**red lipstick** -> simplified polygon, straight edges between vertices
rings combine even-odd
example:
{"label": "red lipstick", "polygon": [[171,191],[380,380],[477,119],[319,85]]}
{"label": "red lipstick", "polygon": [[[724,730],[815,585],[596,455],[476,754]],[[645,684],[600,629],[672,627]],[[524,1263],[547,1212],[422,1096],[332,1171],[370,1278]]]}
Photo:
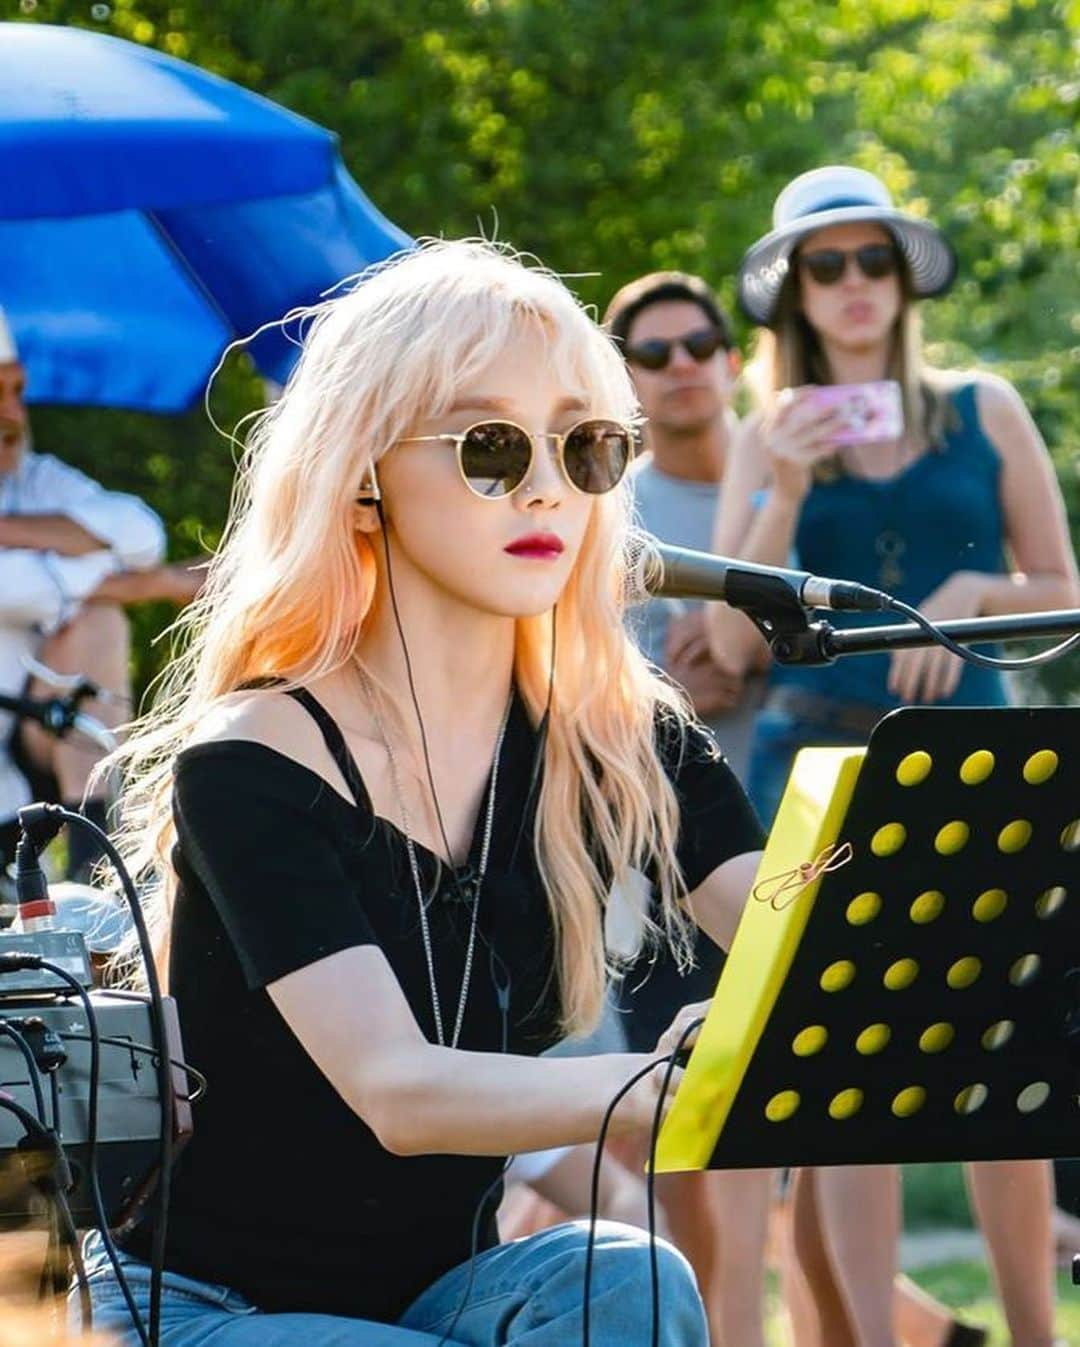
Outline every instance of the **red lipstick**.
{"label": "red lipstick", "polygon": [[556,558],[564,551],[564,544],[558,536],[552,533],[533,533],[515,540],[503,549],[510,555],[534,559],[549,560]]}

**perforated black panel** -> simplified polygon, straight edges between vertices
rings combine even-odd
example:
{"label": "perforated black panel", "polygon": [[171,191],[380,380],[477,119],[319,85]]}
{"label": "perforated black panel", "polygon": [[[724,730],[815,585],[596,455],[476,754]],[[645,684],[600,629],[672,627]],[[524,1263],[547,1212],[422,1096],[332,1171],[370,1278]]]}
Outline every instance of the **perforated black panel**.
{"label": "perforated black panel", "polygon": [[1069,1056],[1064,1026],[1080,995],[1080,942],[1080,710],[1062,708],[953,710],[912,707],[889,715],[875,730],[839,839],[853,844],[852,862],[825,876],[790,972],[711,1159],[712,1166],[732,1167],[1077,1155],[1080,1151],[1080,1067]]}

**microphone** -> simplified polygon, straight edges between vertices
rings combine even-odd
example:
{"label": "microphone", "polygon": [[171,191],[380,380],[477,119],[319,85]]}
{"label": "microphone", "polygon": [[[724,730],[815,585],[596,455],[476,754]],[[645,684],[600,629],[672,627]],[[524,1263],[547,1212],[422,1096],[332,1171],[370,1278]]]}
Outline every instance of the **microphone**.
{"label": "microphone", "polygon": [[736,559],[669,545],[643,532],[633,542],[628,560],[628,602],[643,602],[652,596],[726,601],[731,607],[761,611],[778,605],[789,607],[793,602],[803,608],[855,611],[882,611],[891,605],[890,595],[855,582],[818,577],[804,571],[740,561]]}

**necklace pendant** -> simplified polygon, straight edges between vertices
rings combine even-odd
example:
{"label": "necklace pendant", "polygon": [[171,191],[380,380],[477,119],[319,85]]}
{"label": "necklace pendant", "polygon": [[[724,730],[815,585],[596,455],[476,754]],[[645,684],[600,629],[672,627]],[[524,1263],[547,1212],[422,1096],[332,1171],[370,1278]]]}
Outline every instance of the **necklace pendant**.
{"label": "necklace pendant", "polygon": [[905,538],[898,531],[886,528],[881,531],[875,540],[875,551],[879,560],[878,583],[887,590],[894,589],[904,581],[904,572],[902,562],[907,546]]}
{"label": "necklace pendant", "polygon": [[472,907],[476,904],[478,898],[479,884],[479,878],[471,866],[467,865],[463,868],[452,870],[445,891],[445,897],[447,901],[461,904]]}

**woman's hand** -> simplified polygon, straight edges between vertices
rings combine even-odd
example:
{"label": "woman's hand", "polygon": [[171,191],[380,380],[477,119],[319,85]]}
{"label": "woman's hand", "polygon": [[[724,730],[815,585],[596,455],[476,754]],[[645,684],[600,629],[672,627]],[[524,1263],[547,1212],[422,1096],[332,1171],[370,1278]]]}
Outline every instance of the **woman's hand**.
{"label": "woman's hand", "polygon": [[[609,1101],[634,1074],[654,1061],[654,1069],[635,1084],[617,1106],[611,1120],[610,1135],[650,1135],[655,1122],[657,1103],[667,1073],[668,1063],[657,1053],[612,1054],[606,1060],[612,1065],[605,1091]],[[682,1068],[674,1067],[662,1107],[661,1118],[667,1118],[683,1074]]]}
{"label": "woman's hand", "polygon": [[729,711],[738,705],[744,691],[744,681],[740,676],[723,671],[712,658],[705,629],[705,612],[701,609],[671,618],[669,626],[664,661],[665,670],[689,695],[697,715],[703,719]]}
{"label": "woman's hand", "polygon": [[711,1005],[711,999],[700,1002],[688,1004],[679,1010],[668,1029],[660,1036],[655,1049],[658,1054],[668,1055],[677,1050],[687,1051],[696,1043],[702,1026],[700,1024],[680,1043],[689,1026],[696,1021],[704,1021]]}
{"label": "woman's hand", "polygon": [[[616,1108],[611,1129],[616,1133],[651,1133],[655,1120],[657,1103],[670,1065],[664,1059],[675,1051],[690,1025],[706,1017],[710,1001],[688,1004],[680,1010],[669,1027],[660,1037],[654,1054],[617,1055],[610,1059],[620,1065],[623,1083],[637,1070],[642,1069],[652,1057],[656,1064],[653,1070],[633,1087]],[[661,1113],[662,1120],[669,1112],[684,1072],[682,1066],[675,1066],[672,1070]],[[699,1024],[686,1038],[680,1050],[687,1051],[696,1041],[701,1028]],[[621,1063],[635,1063],[627,1069]],[[617,1085],[611,1092],[611,1098],[617,1091]]]}
{"label": "woman's hand", "polygon": [[787,389],[777,398],[775,408],[762,418],[759,429],[760,442],[769,456],[773,492],[790,503],[801,504],[810,489],[813,465],[837,452],[833,437],[842,419],[839,409],[823,410],[808,399],[799,397],[801,389]]}
{"label": "woman's hand", "polygon": [[[965,663],[940,645],[896,651],[891,658],[888,690],[905,702],[932,702],[949,697],[956,689]],[[923,615],[935,622],[980,616],[988,577],[975,571],[957,571],[918,606]]]}

